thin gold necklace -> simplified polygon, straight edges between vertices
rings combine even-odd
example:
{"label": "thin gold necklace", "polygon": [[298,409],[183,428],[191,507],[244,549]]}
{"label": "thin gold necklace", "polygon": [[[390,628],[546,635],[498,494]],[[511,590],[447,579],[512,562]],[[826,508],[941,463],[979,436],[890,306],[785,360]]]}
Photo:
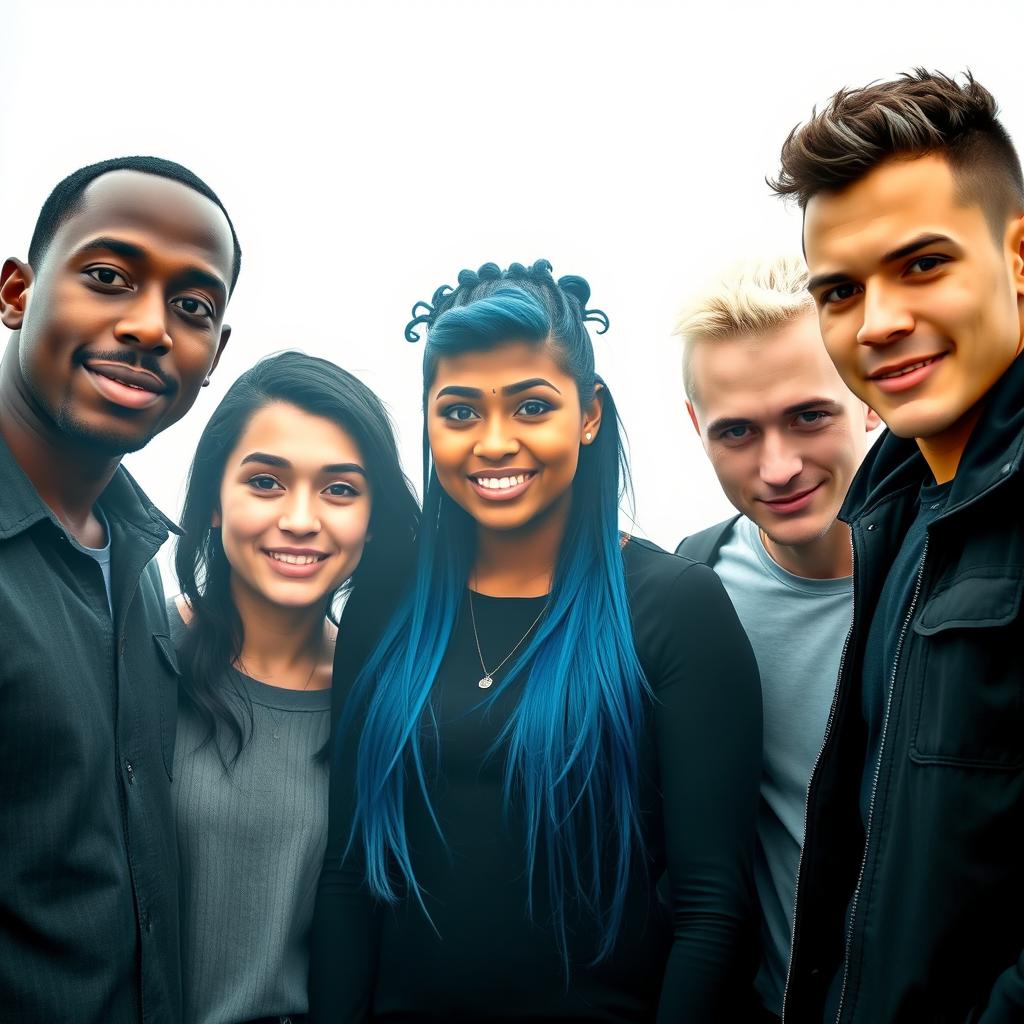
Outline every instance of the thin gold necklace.
{"label": "thin gold necklace", "polygon": [[473,597],[473,590],[469,588],[469,603],[473,633],[480,663],[483,673],[477,684],[480,689],[489,689],[493,684],[495,675],[513,656],[521,647],[546,611],[550,602],[550,598],[544,605],[540,612],[520,639],[504,658],[494,669],[487,670],[482,652],[475,616]]}

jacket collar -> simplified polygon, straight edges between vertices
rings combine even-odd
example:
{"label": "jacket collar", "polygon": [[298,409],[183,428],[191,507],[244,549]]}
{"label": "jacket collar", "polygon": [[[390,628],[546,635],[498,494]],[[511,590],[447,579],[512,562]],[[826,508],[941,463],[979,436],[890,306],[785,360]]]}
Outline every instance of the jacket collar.
{"label": "jacket collar", "polygon": [[[1024,355],[1020,355],[988,393],[984,410],[968,441],[953,481],[943,518],[972,502],[1020,471],[1024,449]],[[838,517],[848,524],[872,510],[881,502],[907,487],[917,488],[931,477],[931,472],[914,439],[899,438],[887,430],[867,455],[851,486]]]}
{"label": "jacket collar", "polygon": [[[67,530],[43,501],[4,441],[0,436],[0,478],[4,484],[0,491],[0,540],[7,539],[29,528],[42,519],[50,519],[62,533]],[[106,515],[123,521],[146,533],[163,540],[168,532],[181,533],[177,525],[156,508],[124,467],[120,465],[98,500]]]}

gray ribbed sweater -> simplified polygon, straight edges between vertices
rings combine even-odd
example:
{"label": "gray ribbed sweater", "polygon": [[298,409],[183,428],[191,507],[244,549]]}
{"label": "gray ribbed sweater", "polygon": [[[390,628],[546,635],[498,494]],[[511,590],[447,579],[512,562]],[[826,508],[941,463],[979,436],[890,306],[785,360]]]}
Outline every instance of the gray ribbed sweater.
{"label": "gray ribbed sweater", "polygon": [[[252,701],[255,732],[230,772],[225,772],[213,744],[200,747],[204,732],[194,713],[179,712],[172,792],[176,817],[180,870],[182,957],[185,1024],[235,1024],[264,1016],[306,1013],[310,927],[315,893],[326,844],[328,781],[326,766],[313,759],[326,740],[329,727],[330,691],[293,691],[270,686],[234,672]],[[168,607],[176,644],[179,648],[185,629],[175,608]]]}

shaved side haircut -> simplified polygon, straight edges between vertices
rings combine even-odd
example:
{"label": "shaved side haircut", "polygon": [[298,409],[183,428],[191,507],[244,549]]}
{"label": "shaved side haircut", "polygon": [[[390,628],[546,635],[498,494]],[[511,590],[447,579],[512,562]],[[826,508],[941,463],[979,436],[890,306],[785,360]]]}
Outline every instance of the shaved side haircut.
{"label": "shaved side haircut", "polygon": [[943,74],[918,68],[890,81],[876,82],[859,89],[841,88],[820,112],[814,111],[809,121],[792,129],[782,148],[780,174],[768,183],[779,196],[794,197],[802,210],[818,192],[837,192],[856,182],[885,161],[937,154],[947,160],[954,175],[960,203],[981,206],[996,236],[1001,237],[1008,217],[1024,211],[1024,175],[1010,136],[997,118],[998,108],[991,93],[966,72],[962,84]]}

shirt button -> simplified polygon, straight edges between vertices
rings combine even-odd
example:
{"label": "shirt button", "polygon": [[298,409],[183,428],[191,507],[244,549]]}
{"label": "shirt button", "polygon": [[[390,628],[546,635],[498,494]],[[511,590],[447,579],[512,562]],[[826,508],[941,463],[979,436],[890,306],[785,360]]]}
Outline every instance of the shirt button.
{"label": "shirt button", "polygon": [[124,759],[124,765],[129,784],[134,784],[134,778],[135,774],[133,765],[128,759]]}

